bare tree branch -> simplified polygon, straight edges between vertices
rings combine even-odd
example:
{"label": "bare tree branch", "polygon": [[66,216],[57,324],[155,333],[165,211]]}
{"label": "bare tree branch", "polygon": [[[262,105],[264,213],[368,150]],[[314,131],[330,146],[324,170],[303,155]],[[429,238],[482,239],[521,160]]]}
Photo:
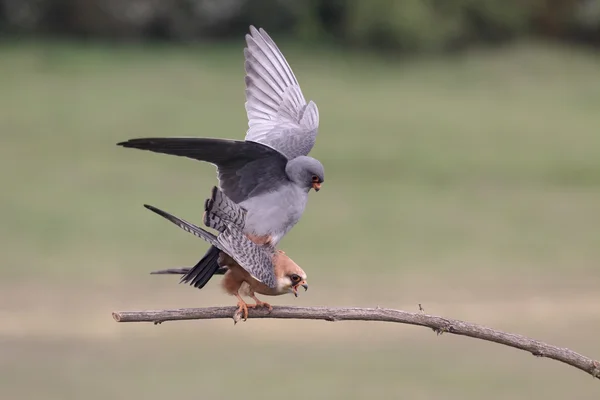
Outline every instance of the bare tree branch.
{"label": "bare tree branch", "polygon": [[[497,343],[529,352],[535,356],[549,358],[562,362],[586,372],[596,378],[600,378],[600,363],[566,348],[562,348],[547,344],[521,335],[503,332],[479,325],[451,319],[426,314],[422,311],[417,313],[383,308],[339,308],[317,307],[288,307],[276,306],[270,313],[263,309],[249,309],[249,318],[306,319],[315,320],[338,321],[350,320],[391,322],[423,326],[433,329],[437,334],[448,333],[470,337]],[[206,308],[113,312],[113,318],[118,322],[153,322],[157,324],[167,321],[205,319],[234,318],[235,323],[239,318],[235,307],[210,307]]]}

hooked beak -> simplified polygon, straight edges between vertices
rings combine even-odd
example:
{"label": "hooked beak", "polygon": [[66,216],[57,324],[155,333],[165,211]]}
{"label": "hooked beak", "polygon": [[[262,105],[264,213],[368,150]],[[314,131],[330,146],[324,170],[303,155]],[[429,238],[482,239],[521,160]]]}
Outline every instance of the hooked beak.
{"label": "hooked beak", "polygon": [[312,188],[317,192],[319,191],[321,187],[321,183],[317,182],[313,182],[312,184]]}
{"label": "hooked beak", "polygon": [[291,287],[292,291],[295,297],[298,297],[298,287],[301,286],[307,291],[308,287],[308,284],[305,282],[307,281],[303,281],[298,284]]}

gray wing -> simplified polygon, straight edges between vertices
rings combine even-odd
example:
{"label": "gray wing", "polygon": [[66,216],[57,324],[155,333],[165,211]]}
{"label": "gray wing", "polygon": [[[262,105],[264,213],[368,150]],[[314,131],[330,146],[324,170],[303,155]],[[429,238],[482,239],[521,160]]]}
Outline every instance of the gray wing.
{"label": "gray wing", "polygon": [[272,260],[272,255],[248,239],[234,224],[226,222],[227,229],[216,238],[222,246],[228,249],[227,253],[243,268],[254,278],[272,288],[276,288],[276,282]]}
{"label": "gray wing", "polygon": [[220,250],[225,251],[220,245],[215,235],[195,225],[166,212],[155,207],[150,205],[144,204],[144,207],[152,211],[168,220],[178,226],[182,229],[198,237],[203,239],[212,245],[220,249]]}
{"label": "gray wing", "polygon": [[318,109],[315,103],[311,101],[307,104],[295,75],[281,52],[275,43],[263,29],[258,30],[251,25],[250,34],[246,35],[247,46],[244,50],[245,60],[246,108],[249,127],[245,140],[262,143],[282,153],[290,160],[301,155],[307,155],[315,144],[319,121]]}
{"label": "gray wing", "polygon": [[285,172],[287,161],[285,156],[277,151],[263,144],[243,141],[209,138],[174,138],[144,138],[132,139],[117,144],[127,148],[133,148],[166,154],[186,157],[211,163],[217,166],[219,185],[225,194],[235,203],[239,203],[249,198],[275,189],[289,181]]}
{"label": "gray wing", "polygon": [[249,240],[236,226],[230,223],[226,223],[226,228],[223,232],[216,236],[195,225],[157,208],[149,205],[143,206],[163,217],[188,232],[203,239],[227,254],[232,258],[255,279],[263,283],[272,288],[276,288],[276,281],[274,273],[274,266],[271,259],[271,255],[254,243]]}

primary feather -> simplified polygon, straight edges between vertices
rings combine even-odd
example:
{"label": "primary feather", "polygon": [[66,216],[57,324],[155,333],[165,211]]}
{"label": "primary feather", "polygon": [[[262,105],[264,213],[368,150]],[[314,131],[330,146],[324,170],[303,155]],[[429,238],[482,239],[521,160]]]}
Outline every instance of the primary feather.
{"label": "primary feather", "polygon": [[264,29],[257,29],[251,25],[250,34],[246,35],[247,46],[244,50],[245,59],[246,109],[249,128],[245,137],[246,140],[262,143],[282,153],[289,159],[308,154],[314,145],[318,131],[319,119],[318,109],[315,103],[311,101],[307,104],[297,80],[291,68],[280,50]]}
{"label": "primary feather", "polygon": [[173,137],[175,138],[145,138],[131,139],[117,144],[126,148],[133,148],[165,154],[180,156],[211,163],[216,166],[220,186],[224,193],[233,201],[238,203],[263,193],[271,191],[289,182],[284,169],[288,161],[281,153],[263,144],[245,141],[209,138]]}
{"label": "primary feather", "polygon": [[148,209],[154,212],[168,220],[187,232],[203,239],[227,254],[232,258],[255,279],[272,288],[277,286],[272,259],[274,253],[258,246],[247,238],[240,229],[230,222],[225,223],[226,228],[216,236],[195,225],[173,215],[167,212],[150,205],[143,205]]}

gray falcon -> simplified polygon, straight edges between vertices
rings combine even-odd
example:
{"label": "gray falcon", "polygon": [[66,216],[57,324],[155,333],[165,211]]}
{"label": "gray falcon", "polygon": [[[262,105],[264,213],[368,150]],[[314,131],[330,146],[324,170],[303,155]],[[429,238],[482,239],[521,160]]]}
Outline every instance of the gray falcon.
{"label": "gray falcon", "polygon": [[[219,184],[225,195],[247,210],[246,222],[242,230],[249,239],[258,244],[276,246],[283,236],[298,222],[304,211],[310,189],[319,190],[324,179],[324,168],[318,160],[307,156],[315,143],[319,122],[319,113],[314,101],[306,102],[294,73],[276,44],[262,28],[258,30],[252,26],[246,37],[247,46],[244,50],[245,62],[246,109],[249,127],[244,141],[209,138],[147,138],[133,139],[117,144],[124,147],[141,149],[159,153],[182,156],[214,164],[217,168]],[[182,277],[181,282],[186,282],[201,289],[219,269],[218,261],[219,249],[213,245],[198,263]]]}

